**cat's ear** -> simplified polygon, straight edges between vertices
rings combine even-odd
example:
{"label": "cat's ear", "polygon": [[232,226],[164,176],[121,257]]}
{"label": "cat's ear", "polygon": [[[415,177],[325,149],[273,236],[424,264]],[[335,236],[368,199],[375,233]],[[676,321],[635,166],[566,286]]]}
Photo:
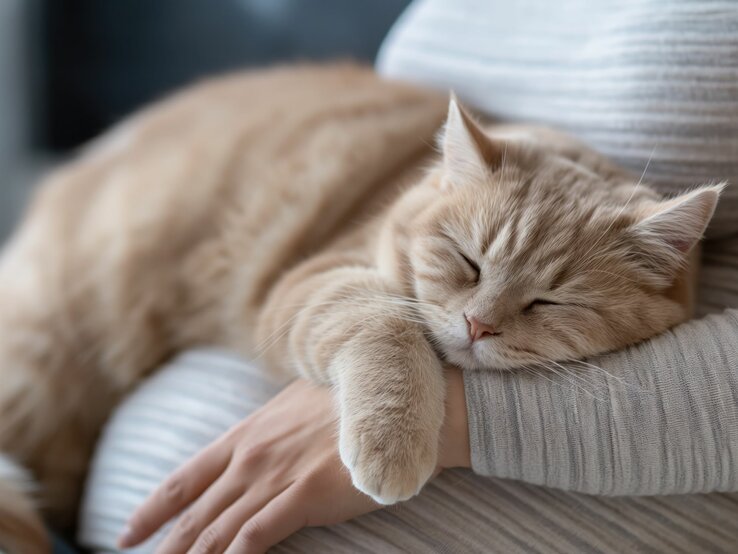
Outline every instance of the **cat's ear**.
{"label": "cat's ear", "polygon": [[642,259],[652,273],[662,284],[667,285],[672,282],[677,272],[683,265],[689,252],[701,238],[714,212],[720,193],[725,185],[714,185],[700,188],[671,199],[663,201],[648,209],[640,221],[635,224],[632,229],[642,254]]}
{"label": "cat's ear", "polygon": [[444,186],[462,186],[466,183],[483,179],[490,171],[501,165],[504,152],[503,146],[488,137],[467,112],[459,104],[453,93],[450,99],[447,119],[441,139],[441,143],[445,173]]}

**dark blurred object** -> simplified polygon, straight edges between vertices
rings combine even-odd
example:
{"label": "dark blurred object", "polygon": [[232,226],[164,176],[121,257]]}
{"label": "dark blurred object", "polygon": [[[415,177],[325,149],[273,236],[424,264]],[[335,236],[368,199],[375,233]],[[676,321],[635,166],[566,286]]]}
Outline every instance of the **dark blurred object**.
{"label": "dark blurred object", "polygon": [[64,151],[89,139],[137,107],[197,78],[236,68],[293,60],[318,60],[348,57],[372,62],[384,35],[410,0],[42,0],[39,18],[44,43],[40,53],[45,71],[41,78],[43,120],[35,127],[38,146]]}

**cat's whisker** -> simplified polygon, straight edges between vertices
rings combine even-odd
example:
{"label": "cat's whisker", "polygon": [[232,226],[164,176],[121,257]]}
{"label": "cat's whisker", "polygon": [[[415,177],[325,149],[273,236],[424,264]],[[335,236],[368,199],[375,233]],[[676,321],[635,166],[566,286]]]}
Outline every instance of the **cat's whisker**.
{"label": "cat's whisker", "polygon": [[[590,391],[586,389],[575,381],[571,380],[566,373],[562,373],[551,367],[543,365],[537,365],[532,368],[529,366],[525,366],[530,374],[537,378],[542,378],[558,388],[562,388],[570,391],[576,394],[580,391],[597,400],[601,400],[601,398],[595,395]],[[546,375],[546,372],[550,372],[560,377],[563,382],[557,381]]]}
{"label": "cat's whisker", "polygon": [[[415,308],[404,301],[408,299],[407,297],[386,298],[381,295],[372,296],[371,298],[366,298],[366,292],[364,291],[364,297],[355,298],[349,297],[334,299],[319,303],[309,304],[310,309],[321,307],[326,307],[344,305],[347,310],[352,310],[357,307],[376,308],[377,304],[381,304],[408,309],[415,313]],[[258,360],[267,351],[282,339],[289,331],[289,326],[293,323],[295,319],[303,315],[304,310],[308,307],[307,302],[304,307],[284,322],[267,337],[255,349]],[[394,315],[401,320],[425,326],[427,322],[419,316],[415,317],[405,314]],[[317,319],[323,317],[327,317],[327,314],[320,312],[321,313],[312,314],[311,319]],[[378,316],[368,319],[373,320]],[[345,301],[351,300],[350,304]]]}
{"label": "cat's whisker", "polygon": [[307,307],[294,314],[279,326],[256,346],[254,349],[257,360],[261,358],[270,348],[279,342],[290,330],[290,325],[298,318]]}
{"label": "cat's whisker", "polygon": [[592,371],[603,374],[605,377],[606,382],[610,379],[624,385],[630,385],[622,379],[608,372],[602,368],[593,364],[591,364],[582,360],[571,360],[566,363],[575,365],[584,366],[588,371]]}
{"label": "cat's whisker", "polygon": [[586,385],[590,386],[593,385],[585,380],[583,385],[580,381],[573,379],[580,376],[574,374],[567,368],[552,360],[549,360],[544,367],[557,375],[574,386],[576,390],[580,391],[594,400],[601,401],[602,398],[598,396],[584,386]]}
{"label": "cat's whisker", "polygon": [[553,360],[549,360],[548,363],[553,365],[557,368],[564,374],[569,376],[574,379],[578,382],[584,385],[592,385],[592,383],[572,369],[565,366],[560,363]]}
{"label": "cat's whisker", "polygon": [[572,385],[571,391],[577,393],[581,391],[589,396],[593,395],[588,391],[586,391],[577,383],[568,378],[565,374],[563,374],[555,368],[550,366],[541,366],[546,370],[556,375],[560,378],[565,382]]}
{"label": "cat's whisker", "polygon": [[354,297],[347,295],[343,295],[337,298],[323,302],[318,303],[307,301],[302,303],[279,306],[278,311],[284,311],[293,308],[301,308],[309,305],[314,308],[333,305],[350,301],[360,305],[363,301],[368,306],[375,305],[379,303],[405,308],[409,310],[414,310],[416,306],[425,308],[431,310],[441,309],[436,305],[413,298],[390,293],[378,293],[374,295],[369,295],[366,290],[359,287],[346,287],[346,289],[355,291],[358,295]]}
{"label": "cat's whisker", "polygon": [[554,363],[569,375],[588,386],[599,389],[607,388],[607,384],[597,379],[597,377],[588,372],[586,374],[578,370],[582,368],[570,367],[570,365],[575,362],[567,359],[566,366],[554,361]]}
{"label": "cat's whisker", "polygon": [[[545,374],[545,369],[538,366],[531,366],[526,365],[518,367],[527,373],[537,378],[541,378],[554,385],[561,388],[561,383],[557,382]],[[538,371],[538,369],[543,369],[543,371]]]}
{"label": "cat's whisker", "polygon": [[[422,306],[434,309],[439,307],[434,304],[420,300],[416,298],[405,296],[399,294],[382,292],[372,297],[372,299],[385,300],[394,299],[410,305]],[[357,288],[356,291],[366,296],[366,291]]]}
{"label": "cat's whisker", "polygon": [[[282,328],[291,324],[298,317],[304,314],[305,309],[309,308],[312,309],[342,305],[347,303],[347,300],[352,300],[352,297],[348,296],[338,296],[340,297],[320,302],[308,301],[301,303],[282,306],[278,308],[279,311],[283,311],[291,308],[300,308],[297,312],[284,322],[262,341],[262,343],[269,341],[272,337],[280,332]],[[313,314],[313,317],[326,315],[325,313],[321,312],[317,314]],[[255,349],[259,350],[260,346]]]}
{"label": "cat's whisker", "polygon": [[606,375],[606,379],[611,379],[624,386],[625,387],[630,388],[639,392],[651,394],[651,392],[641,386],[628,382],[624,379],[615,375],[601,367],[582,360],[578,360],[571,363],[582,364],[590,370],[600,372]]}
{"label": "cat's whisker", "polygon": [[[324,307],[333,304],[340,303],[340,301],[330,301],[314,305],[306,306],[294,314],[279,326],[258,345],[254,348],[256,359],[261,359],[266,352],[274,346],[291,331],[291,326],[299,317],[303,317],[306,310],[317,306]],[[318,320],[329,316],[323,312],[310,314],[308,321]]]}
{"label": "cat's whisker", "polygon": [[555,368],[550,366],[550,360],[538,360],[532,368],[534,372],[548,372],[563,378],[565,382],[573,385],[578,388],[578,383],[573,382],[565,376],[560,373],[560,371]]}

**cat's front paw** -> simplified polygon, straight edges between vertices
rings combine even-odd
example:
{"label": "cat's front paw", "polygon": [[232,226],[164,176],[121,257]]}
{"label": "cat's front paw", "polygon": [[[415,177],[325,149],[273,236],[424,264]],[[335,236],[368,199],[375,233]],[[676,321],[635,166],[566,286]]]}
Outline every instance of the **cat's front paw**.
{"label": "cat's front paw", "polygon": [[387,505],[406,500],[418,494],[435,470],[437,459],[437,434],[429,430],[415,430],[411,433],[405,432],[364,421],[345,424],[342,421],[339,445],[341,459],[350,472],[354,486],[380,504]]}

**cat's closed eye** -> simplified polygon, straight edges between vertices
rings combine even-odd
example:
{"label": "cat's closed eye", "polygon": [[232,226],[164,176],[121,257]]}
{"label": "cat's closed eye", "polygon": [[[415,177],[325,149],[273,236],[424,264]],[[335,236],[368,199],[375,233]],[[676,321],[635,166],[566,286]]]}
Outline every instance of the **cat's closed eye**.
{"label": "cat's closed eye", "polygon": [[532,311],[536,307],[556,305],[561,305],[560,303],[553,301],[539,298],[532,301],[523,308],[523,312],[528,312]]}
{"label": "cat's closed eye", "polygon": [[475,278],[474,279],[474,284],[478,283],[480,278],[481,272],[480,266],[462,252],[459,252],[460,256],[463,258],[467,265],[471,268],[474,273]]}

